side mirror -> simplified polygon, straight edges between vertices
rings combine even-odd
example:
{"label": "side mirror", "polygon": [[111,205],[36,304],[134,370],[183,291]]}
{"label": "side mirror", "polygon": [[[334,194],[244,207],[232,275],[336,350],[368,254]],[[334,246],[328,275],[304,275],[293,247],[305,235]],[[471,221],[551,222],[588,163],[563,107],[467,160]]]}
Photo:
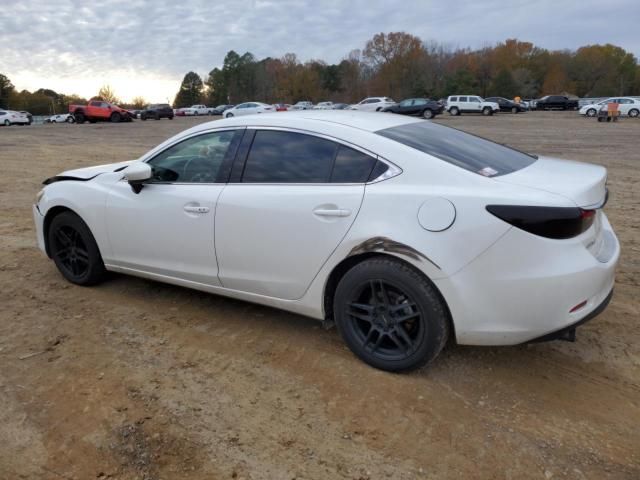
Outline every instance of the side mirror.
{"label": "side mirror", "polygon": [[141,162],[134,162],[124,170],[124,177],[130,185],[134,193],[138,194],[141,190],[143,186],[143,183],[150,179],[152,175],[152,169],[147,163]]}

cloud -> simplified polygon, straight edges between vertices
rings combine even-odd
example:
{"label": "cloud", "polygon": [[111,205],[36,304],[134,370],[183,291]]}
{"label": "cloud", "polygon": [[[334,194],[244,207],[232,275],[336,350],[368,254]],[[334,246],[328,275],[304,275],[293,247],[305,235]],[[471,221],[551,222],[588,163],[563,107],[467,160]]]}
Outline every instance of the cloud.
{"label": "cloud", "polygon": [[435,1],[407,0],[394,2],[379,0],[322,1],[282,0],[181,0],[102,0],[98,3],[79,0],[23,0],[19,2],[4,2],[0,14],[0,69],[20,88],[56,87],[62,91],[91,95],[95,84],[122,83],[126,91],[120,94],[126,97],[153,92],[161,101],[174,94],[183,75],[191,69],[205,76],[213,67],[220,66],[227,51],[233,49],[240,53],[250,51],[257,57],[279,57],[288,52],[295,52],[301,60],[314,59],[337,62],[353,49],[362,47],[377,32],[406,31],[427,40],[434,40],[455,46],[476,48],[510,38],[520,38],[550,49],[575,48],[587,44],[612,42],[640,56],[640,35],[636,35],[640,4],[637,0],[530,1],[464,0]]}

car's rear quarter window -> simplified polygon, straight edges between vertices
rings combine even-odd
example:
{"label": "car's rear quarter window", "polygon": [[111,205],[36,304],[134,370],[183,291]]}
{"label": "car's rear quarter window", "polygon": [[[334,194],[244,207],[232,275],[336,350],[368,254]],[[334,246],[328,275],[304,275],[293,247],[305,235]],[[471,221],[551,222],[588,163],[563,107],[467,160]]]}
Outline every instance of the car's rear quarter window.
{"label": "car's rear quarter window", "polygon": [[424,122],[412,123],[377,131],[376,133],[457,166],[481,175],[492,177],[508,174],[531,165],[537,158],[514,149],[455,129],[425,121]]}

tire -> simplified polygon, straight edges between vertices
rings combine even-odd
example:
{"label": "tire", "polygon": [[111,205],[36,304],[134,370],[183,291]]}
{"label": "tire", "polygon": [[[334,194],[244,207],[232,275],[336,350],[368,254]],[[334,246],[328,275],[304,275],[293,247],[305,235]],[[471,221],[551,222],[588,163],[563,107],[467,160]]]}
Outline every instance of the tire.
{"label": "tire", "polygon": [[519,109],[516,107],[512,107],[511,110],[512,114],[516,114],[519,113]]}
{"label": "tire", "polygon": [[230,118],[234,117],[233,113],[229,113],[225,115],[225,118]]}
{"label": "tire", "polygon": [[55,123],[54,124],[58,122],[56,120],[52,120],[51,123]]}
{"label": "tire", "polygon": [[456,107],[452,107],[449,111],[450,115],[455,116],[459,116],[460,114],[460,112],[458,108]]}
{"label": "tire", "polygon": [[199,116],[199,114],[196,110],[194,113],[194,116]]}
{"label": "tire", "polygon": [[4,123],[4,127],[5,126],[7,127],[11,125],[10,121],[7,119],[5,119]]}
{"label": "tire", "polygon": [[597,113],[596,109],[595,109],[592,108],[587,110],[586,115],[589,117],[594,117]]}
{"label": "tire", "polygon": [[493,115],[493,112],[491,108],[489,107],[484,107],[482,110],[482,115],[486,116],[490,116]]}
{"label": "tire", "polygon": [[154,120],[159,120],[161,119],[159,113],[156,112],[154,118],[156,119]]}
{"label": "tire", "polygon": [[376,112],[380,112],[382,109],[382,107],[378,107],[376,110]]}
{"label": "tire", "polygon": [[373,367],[388,371],[402,371],[418,368],[435,359],[445,345],[449,335],[449,322],[447,310],[439,294],[430,281],[411,267],[397,260],[383,257],[375,257],[356,265],[344,275],[338,284],[334,298],[334,316],[338,329],[346,344],[356,356]]}
{"label": "tire", "polygon": [[640,115],[640,110],[634,108],[634,109],[629,110],[628,115],[629,117],[636,118]]}
{"label": "tire", "polygon": [[172,116],[169,116],[168,118],[169,120],[173,120],[174,118],[173,114]]}
{"label": "tire", "polygon": [[79,113],[74,114],[75,121],[77,124],[81,124],[85,122],[86,120],[86,119],[85,115],[81,112]]}
{"label": "tire", "polygon": [[106,270],[97,244],[89,228],[79,216],[69,211],[65,211],[54,217],[47,232],[49,250],[51,257],[62,275],[72,283],[85,286],[94,285],[101,282],[106,276]]}
{"label": "tire", "polygon": [[74,117],[70,115],[70,117],[69,115],[65,121],[67,123],[74,123]]}
{"label": "tire", "polygon": [[421,116],[426,119],[431,119],[435,116],[432,110],[428,109],[426,109],[422,112]]}
{"label": "tire", "polygon": [[147,119],[146,113],[145,115],[144,113],[140,115],[140,119],[143,121],[146,121]]}
{"label": "tire", "polygon": [[110,117],[110,121],[113,123],[119,123],[122,119],[121,115],[117,112],[113,112]]}

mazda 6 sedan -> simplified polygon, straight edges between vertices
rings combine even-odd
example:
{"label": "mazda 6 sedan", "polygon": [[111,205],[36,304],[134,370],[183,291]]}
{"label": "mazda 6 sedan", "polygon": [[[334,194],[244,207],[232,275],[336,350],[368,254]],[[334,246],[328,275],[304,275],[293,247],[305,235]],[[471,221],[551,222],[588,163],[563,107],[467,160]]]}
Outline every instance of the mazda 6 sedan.
{"label": "mazda 6 sedan", "polygon": [[33,208],[39,246],[55,263],[64,278],[77,285],[93,285],[103,280],[108,271],[129,274],[280,308],[336,325],[349,348],[367,364],[394,372],[422,366],[435,358],[448,340],[470,345],[512,345],[531,341],[574,338],[576,326],[601,313],[611,298],[620,245],[602,209],[607,201],[606,170],[600,166],[531,155],[428,121],[398,115],[349,111],[306,111],[246,116],[200,124],[165,141],[137,160],[67,171],[46,180]]}

